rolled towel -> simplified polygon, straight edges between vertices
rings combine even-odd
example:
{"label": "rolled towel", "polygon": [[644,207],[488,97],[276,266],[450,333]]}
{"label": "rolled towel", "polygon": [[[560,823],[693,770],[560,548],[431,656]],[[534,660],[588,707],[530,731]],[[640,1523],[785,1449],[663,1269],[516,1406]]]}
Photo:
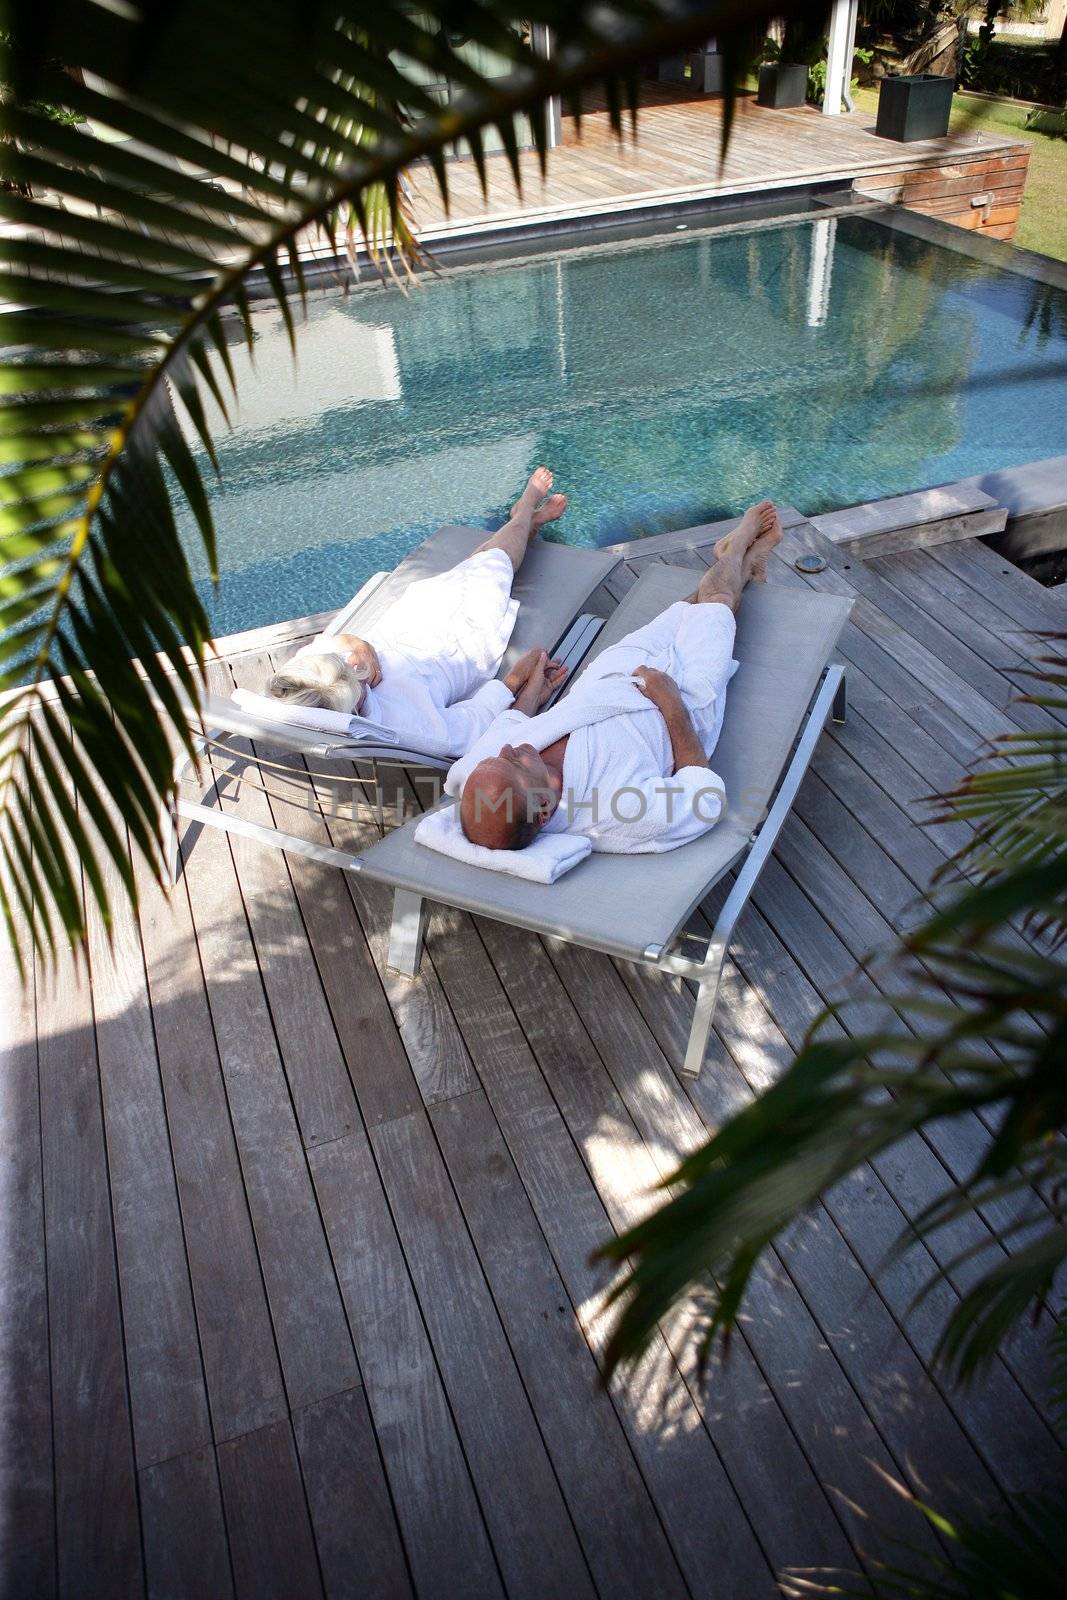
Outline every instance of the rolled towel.
{"label": "rolled towel", "polygon": [[449,804],[426,815],[416,827],[414,836],[417,842],[463,863],[510,875],[536,883],[551,884],[587,857],[592,849],[589,837],[562,833],[540,833],[531,844],[520,850],[495,850],[472,843],[463,833],[456,806]]}
{"label": "rolled towel", "polygon": [[287,726],[382,744],[398,744],[398,734],[385,725],[364,717],[318,708],[301,706],[243,689],[236,689],[231,698],[243,710],[265,720],[275,722],[281,727]]}

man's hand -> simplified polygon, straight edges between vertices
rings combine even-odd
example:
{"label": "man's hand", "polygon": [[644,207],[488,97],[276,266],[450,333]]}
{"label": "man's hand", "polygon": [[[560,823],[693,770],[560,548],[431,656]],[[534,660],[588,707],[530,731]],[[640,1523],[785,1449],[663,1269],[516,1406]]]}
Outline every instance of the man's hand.
{"label": "man's hand", "polygon": [[367,641],[353,635],[339,634],[336,640],[345,652],[348,664],[363,674],[370,687],[375,687],[381,682],[382,676],[379,660],[373,646]]}
{"label": "man's hand", "polygon": [[671,745],[674,773],[686,767],[708,767],[708,759],[693,724],[677,683],[668,674],[650,667],[642,667],[635,670],[633,677],[639,691],[657,707],[664,719]]}
{"label": "man's hand", "polygon": [[525,681],[516,695],[514,708],[531,717],[537,713],[566,678],[569,670],[557,660],[549,658],[544,651],[531,652],[534,659]]}
{"label": "man's hand", "polygon": [[546,652],[539,647],[533,647],[519,657],[513,666],[503,679],[505,685],[513,695],[517,695],[524,686],[541,659],[545,656]]}
{"label": "man's hand", "polygon": [[668,709],[674,709],[683,705],[681,693],[675,680],[668,674],[649,666],[644,666],[635,670],[633,675],[634,681],[640,692],[654,704],[665,716]]}

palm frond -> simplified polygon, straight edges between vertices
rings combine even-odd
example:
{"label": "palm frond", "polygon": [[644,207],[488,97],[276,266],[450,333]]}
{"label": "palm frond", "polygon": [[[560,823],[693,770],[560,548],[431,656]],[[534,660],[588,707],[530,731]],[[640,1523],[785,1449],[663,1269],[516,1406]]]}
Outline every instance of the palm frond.
{"label": "palm frond", "polygon": [[[663,1185],[679,1190],[662,1208],[601,1250],[604,1257],[624,1265],[611,1295],[617,1314],[609,1349],[609,1368],[637,1359],[658,1323],[695,1283],[711,1286],[701,1356],[717,1338],[728,1339],[756,1262],[781,1231],[843,1178],[918,1130],[947,1117],[978,1112],[993,1130],[981,1156],[961,1183],[947,1188],[900,1236],[898,1251],[950,1232],[962,1219],[1009,1215],[1015,1220],[979,1234],[979,1243],[942,1261],[918,1298],[946,1280],[968,1283],[941,1331],[936,1356],[957,1378],[967,1377],[991,1358],[1020,1318],[1047,1300],[1067,1255],[1067,1149],[1061,1137],[1067,1122],[1067,967],[1058,938],[1038,949],[1000,935],[1012,915],[1041,919],[1055,931],[1067,926],[1067,763],[1056,729],[1027,734],[1026,754],[1004,762],[1001,751],[942,802],[941,818],[980,820],[977,841],[955,857],[956,877],[924,922],[908,934],[891,965],[881,1032],[851,1030],[847,1000],[832,1009],[844,1035],[827,1037],[820,1017],[796,1060],[778,1082],[725,1126]],[[1045,664],[1043,680],[1057,686],[1067,665],[1058,655]]]}
{"label": "palm frond", "polygon": [[951,1520],[898,1486],[920,1516],[936,1528],[947,1548],[946,1556],[894,1540],[898,1553],[895,1560],[871,1560],[868,1574],[791,1569],[780,1576],[786,1593],[817,1596],[872,1596],[878,1600],[998,1600],[1051,1600],[1062,1592],[1062,1576],[1067,1555],[1067,1491],[1059,1489],[1043,1494],[1021,1494],[1011,1497],[1007,1507],[992,1517]]}
{"label": "palm frond", "polygon": [[[173,411],[176,399],[213,462],[205,390],[225,412],[233,377],[221,312],[233,305],[249,328],[248,298],[257,284],[275,295],[294,339],[303,280],[300,250],[316,237],[395,274],[420,263],[405,175],[417,167],[447,196],[446,151],[463,144],[485,174],[483,129],[497,129],[508,165],[518,174],[517,127],[524,116],[543,157],[546,98],[578,99],[587,84],[605,87],[618,131],[641,60],[713,34],[736,43],[782,7],[725,0],[680,9],[668,0],[627,0],[616,8],[538,0],[533,19],[554,29],[558,46],[550,61],[535,55],[508,11],[486,0],[312,4],[299,0],[172,0],[165,6],[113,6],[101,0],[12,0],[0,44],[0,220],[0,278],[10,305],[0,326],[9,355],[0,388],[0,822],[0,910],[25,898],[43,910],[31,923],[45,944],[55,927],[80,940],[75,875],[93,844],[73,828],[56,785],[71,782],[87,811],[112,803],[158,871],[161,811],[172,795],[170,751],[187,738],[181,695],[198,702],[209,626],[177,532],[175,496],[190,506],[213,573],[216,535],[198,464]],[[464,39],[493,52],[500,76],[472,65]],[[122,871],[116,834],[99,830],[97,841]],[[453,85],[443,106],[426,85],[431,74]]]}

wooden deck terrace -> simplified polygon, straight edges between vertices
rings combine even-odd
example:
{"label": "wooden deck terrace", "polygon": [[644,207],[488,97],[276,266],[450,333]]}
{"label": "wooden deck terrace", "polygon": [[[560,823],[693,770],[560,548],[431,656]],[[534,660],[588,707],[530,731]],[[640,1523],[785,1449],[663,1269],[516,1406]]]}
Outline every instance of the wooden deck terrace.
{"label": "wooden deck terrace", "polygon": [[490,158],[488,196],[483,196],[474,163],[463,159],[449,163],[450,210],[447,217],[434,183],[416,176],[415,213],[420,235],[430,247],[439,236],[460,233],[467,238],[504,227],[619,216],[645,208],[764,195],[831,183],[930,214],[995,238],[1014,237],[1030,153],[1029,143],[981,131],[956,131],[944,138],[900,144],[875,135],[873,117],[864,110],[829,118],[810,106],[786,110],[762,109],[751,94],[740,97],[725,162],[721,161],[722,101],[677,86],[643,84],[638,129],[619,144],[601,98],[589,95],[580,128],[565,117],[562,146],[550,152],[546,177],[542,179],[534,152],[521,154],[522,193],[518,193],[504,157]]}
{"label": "wooden deck terrace", "polygon": [[[7,969],[2,1030],[3,1312],[2,1593],[8,1597],[347,1597],[772,1597],[782,1568],[834,1565],[937,1537],[888,1485],[899,1478],[939,1508],[998,1507],[1005,1492],[1046,1483],[1063,1459],[1045,1415],[1046,1329],[1027,1324],[973,1388],[952,1390],[929,1365],[936,1332],[967,1280],[957,1274],[911,1314],[908,1305],[935,1265],[987,1231],[986,1217],[880,1271],[901,1226],[974,1162],[989,1133],[975,1116],[926,1130],[844,1183],[781,1240],[757,1273],[730,1356],[700,1378],[683,1324],[666,1328],[633,1378],[601,1386],[603,1276],[590,1252],[657,1203],[653,1188],[726,1117],[775,1079],[824,1002],[850,980],[873,1002],[874,981],[849,979],[859,957],[910,924],[928,877],[960,840],[959,826],[920,827],[928,790],[953,784],[988,737],[1047,717],[1012,700],[1039,630],[1064,626],[1063,602],[973,540],[858,562],[795,517],[771,577],[857,596],[841,652],[849,671],[850,719],[826,734],[789,822],[739,927],[709,1057],[699,1083],[677,1076],[691,1004],[671,979],[459,914],[436,914],[421,977],[410,983],[384,971],[389,895],[362,879],[210,830],[184,839],[184,875],[169,898],[145,882],[141,917],[119,916],[112,947],[94,922],[86,976],[66,970],[23,993]],[[341,813],[322,788],[309,809],[275,772],[266,787],[226,785],[226,805],[359,851],[379,823]],[[601,601],[606,611],[649,560],[704,565],[713,529],[637,544]],[[231,641],[217,680],[252,683],[311,623]],[[814,545],[830,565],[809,581],[791,563]]]}

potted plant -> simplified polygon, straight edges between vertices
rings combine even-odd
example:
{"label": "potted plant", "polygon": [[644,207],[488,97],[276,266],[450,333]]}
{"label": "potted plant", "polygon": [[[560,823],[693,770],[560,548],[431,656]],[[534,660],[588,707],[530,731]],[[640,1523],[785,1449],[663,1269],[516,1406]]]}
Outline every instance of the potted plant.
{"label": "potted plant", "polygon": [[888,76],[881,82],[876,127],[876,135],[902,142],[942,137],[947,134],[954,86],[953,78],[932,74]]}

